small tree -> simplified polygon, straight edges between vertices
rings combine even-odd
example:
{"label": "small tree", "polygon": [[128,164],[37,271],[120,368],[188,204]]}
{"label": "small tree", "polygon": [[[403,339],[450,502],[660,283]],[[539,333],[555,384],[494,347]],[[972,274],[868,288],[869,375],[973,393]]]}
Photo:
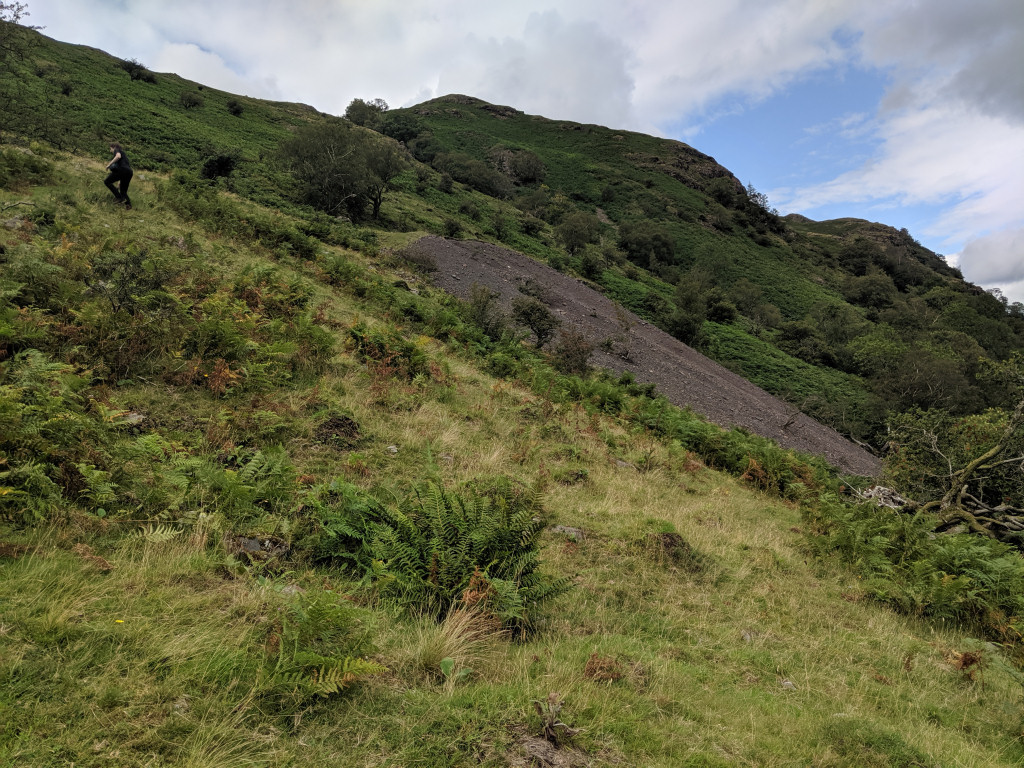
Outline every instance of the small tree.
{"label": "small tree", "polygon": [[369,199],[370,175],[367,165],[367,143],[363,135],[347,121],[333,121],[300,127],[295,135],[281,146],[280,152],[285,164],[301,185],[304,202],[335,216],[345,211],[354,218],[362,214]]}
{"label": "small tree", "polygon": [[368,174],[368,194],[372,208],[373,219],[378,219],[383,195],[390,187],[392,181],[408,167],[408,161],[404,153],[395,141],[378,137],[377,141],[370,142],[366,155]]}
{"label": "small tree", "polygon": [[424,130],[422,122],[414,116],[406,113],[389,113],[381,116],[378,131],[384,135],[394,139],[403,144],[407,144],[418,137]]}
{"label": "small tree", "polygon": [[566,374],[585,375],[589,369],[589,362],[594,348],[581,331],[574,329],[560,331],[559,340],[554,352],[554,364],[559,371]]}
{"label": "small tree", "polygon": [[1016,352],[1007,362],[991,365],[984,375],[1001,381],[1008,395],[1008,406],[965,417],[955,417],[945,409],[915,410],[898,416],[890,426],[893,448],[886,462],[887,477],[903,491],[921,500],[908,506],[913,510],[937,515],[936,528],[940,530],[963,523],[973,532],[1014,543],[1018,548],[1024,549],[1021,527],[1024,523],[1024,357]]}
{"label": "small tree", "polygon": [[463,303],[463,313],[467,320],[475,325],[492,340],[497,341],[504,337],[509,330],[508,319],[503,312],[499,303],[499,295],[484,286],[474,283],[471,287],[469,299]]}
{"label": "small tree", "polygon": [[24,104],[24,89],[21,85],[15,69],[18,63],[24,60],[32,39],[27,31],[40,28],[21,24],[22,19],[29,15],[26,4],[18,2],[0,2],[0,130],[9,128],[14,121],[15,116],[20,117],[19,123],[32,113],[33,109]]}
{"label": "small tree", "polygon": [[203,98],[197,93],[193,91],[188,90],[181,92],[179,99],[182,106],[186,109],[194,109],[203,106],[204,102]]}
{"label": "small tree", "polygon": [[582,212],[576,212],[568,214],[555,229],[555,234],[569,253],[573,256],[588,244],[597,242],[600,230],[600,222],[595,215]]}
{"label": "small tree", "polygon": [[551,339],[561,322],[543,303],[533,297],[522,296],[515,298],[512,304],[512,318],[515,323],[529,329],[535,336],[537,349],[541,348]]}

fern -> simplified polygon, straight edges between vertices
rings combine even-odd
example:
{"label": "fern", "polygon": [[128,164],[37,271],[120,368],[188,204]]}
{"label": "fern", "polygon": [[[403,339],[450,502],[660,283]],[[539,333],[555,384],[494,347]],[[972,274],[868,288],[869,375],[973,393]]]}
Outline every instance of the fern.
{"label": "fern", "polygon": [[449,492],[436,485],[421,486],[399,505],[386,506],[347,490],[337,506],[317,500],[321,527],[311,543],[320,560],[346,561],[374,585],[381,597],[416,611],[442,617],[473,587],[477,600],[486,601],[488,610],[507,626],[528,626],[541,604],[569,590],[568,579],[555,579],[540,573],[539,540],[542,527],[535,493],[503,481],[491,488],[471,487],[464,494]]}
{"label": "fern", "polygon": [[319,666],[303,666],[280,675],[281,682],[286,686],[294,688],[301,695],[326,697],[339,693],[350,685],[367,677],[383,673],[386,669],[383,665],[366,659],[347,657],[340,659],[331,659],[320,657]]}
{"label": "fern", "polygon": [[311,596],[300,596],[288,608],[282,621],[277,661],[270,686],[302,699],[310,696],[325,697],[337,694],[354,683],[385,671],[385,667],[364,657],[370,649],[369,633],[363,625],[360,611],[331,593],[323,593]]}
{"label": "fern", "polygon": [[150,524],[141,528],[135,536],[149,543],[158,544],[163,544],[176,538],[182,534],[184,530],[163,523],[159,524]]}

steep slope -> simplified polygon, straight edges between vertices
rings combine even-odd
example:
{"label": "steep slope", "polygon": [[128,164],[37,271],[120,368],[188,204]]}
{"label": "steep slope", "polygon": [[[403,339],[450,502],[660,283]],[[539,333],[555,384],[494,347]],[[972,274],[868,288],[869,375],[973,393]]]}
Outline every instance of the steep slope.
{"label": "steep slope", "polygon": [[[538,219],[553,227],[555,240],[571,253],[551,264],[585,276],[636,314],[714,357],[719,363],[847,434],[882,447],[887,412],[939,406],[956,413],[971,413],[987,405],[1003,405],[1000,392],[978,377],[978,357],[999,361],[1024,348],[1024,310],[963,281],[958,271],[903,232],[878,224],[848,220],[814,223],[797,216],[779,218],[766,199],[709,157],[682,143],[599,126],[551,120],[454,94],[397,113],[418,121],[418,133],[406,142],[417,157],[466,184],[483,186],[479,164],[506,175],[504,193],[522,210],[526,225],[536,228]],[[487,189],[501,189],[492,178]],[[530,172],[516,175],[521,164]]]}
{"label": "steep slope", "polygon": [[[878,451],[887,440],[887,418],[908,409],[938,406],[960,415],[1004,405],[999,390],[979,376],[979,360],[1001,360],[1024,347],[1024,310],[965,283],[956,271],[915,243],[909,232],[825,222],[809,227],[777,216],[766,199],[710,157],[683,143],[600,126],[551,120],[458,94],[385,113],[370,127],[405,144],[417,161],[388,186],[379,220],[355,216],[360,238],[390,233],[452,233],[503,244],[591,280],[616,302],[803,412]],[[199,175],[242,196],[299,215],[307,234],[333,226],[303,205],[302,189],[280,164],[280,144],[302,127],[339,121],[306,106],[238,97],[162,72],[145,79],[137,69],[100,51],[60,43],[33,32],[25,57],[14,64],[19,83],[2,127],[8,134],[102,157],[109,139],[126,141],[140,170],[168,170]]]}
{"label": "steep slope", "polygon": [[[606,296],[582,282],[508,249],[483,243],[428,237],[414,243],[415,252],[432,260],[436,266],[433,282],[452,294],[468,301],[478,284],[498,293],[506,307],[528,285],[542,286],[542,300],[561,318],[565,327],[582,332],[594,348],[593,363],[608,370],[633,373],[638,381],[652,384],[674,404],[691,409],[723,427],[741,426],[791,449],[822,456],[845,473],[875,477],[882,468],[878,458],[829,429],[629,312],[617,316],[615,306]],[[625,356],[608,351],[609,341],[626,334],[618,344],[629,351]]]}
{"label": "steep slope", "polygon": [[[0,540],[0,764],[346,766],[512,766],[542,763],[576,766],[879,765],[1012,765],[1024,758],[1019,739],[1019,683],[1001,650],[957,629],[898,615],[872,601],[873,587],[831,561],[810,558],[806,531],[816,524],[796,507],[746,480],[707,469],[679,434],[669,440],[638,418],[659,404],[621,388],[618,411],[564,395],[542,356],[524,356],[518,381],[491,378],[471,349],[483,344],[427,286],[396,287],[406,268],[367,243],[361,251],[322,241],[297,256],[299,221],[210,189],[194,189],[149,172],[140,180],[132,213],[113,207],[96,178],[100,163],[84,158],[12,152],[36,170],[0,192],[11,225],[0,230],[0,407],[4,416]],[[573,591],[545,605],[530,633],[511,641],[494,623],[436,622],[417,604],[382,601],[370,575],[346,569],[341,526],[376,498],[389,505],[426,479],[469,497],[471,488],[511,488],[510,503],[536,492],[542,573],[572,579]],[[556,729],[557,747],[541,735],[558,720],[574,730]],[[343,658],[350,676],[329,676]],[[467,599],[484,596],[479,575]]]}

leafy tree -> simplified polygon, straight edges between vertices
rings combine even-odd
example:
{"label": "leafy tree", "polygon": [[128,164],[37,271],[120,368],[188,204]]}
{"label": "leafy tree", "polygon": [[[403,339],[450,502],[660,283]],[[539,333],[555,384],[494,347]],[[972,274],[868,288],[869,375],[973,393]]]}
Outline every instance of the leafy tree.
{"label": "leafy tree", "polygon": [[38,29],[38,27],[26,26],[21,26],[22,19],[28,16],[27,4],[19,2],[12,2],[0,1],[0,65],[6,66],[11,60],[23,58],[25,52],[26,38],[24,31],[28,29]]}
{"label": "leafy tree", "polygon": [[584,249],[586,245],[594,243],[598,240],[600,231],[600,222],[595,215],[582,212],[575,212],[567,215],[555,229],[556,235],[571,256]]}
{"label": "leafy tree", "polygon": [[345,211],[354,216],[362,212],[365,205],[369,180],[365,154],[365,140],[350,123],[338,121],[302,126],[292,138],[282,145],[281,153],[286,165],[301,185],[304,202],[335,216]]}
{"label": "leafy tree", "polygon": [[630,261],[639,266],[647,268],[656,263],[669,264],[675,263],[674,245],[671,239],[663,229],[659,227],[646,222],[640,223],[631,223],[627,222],[620,225],[618,243]]}
{"label": "leafy tree", "polygon": [[844,245],[838,254],[838,260],[841,267],[855,276],[865,276],[872,264],[880,263],[883,256],[881,249],[873,242],[863,237],[856,237],[853,241]]}
{"label": "leafy tree", "polygon": [[421,120],[408,113],[386,113],[381,116],[378,129],[380,133],[404,144],[408,144],[419,136],[425,130]]}
{"label": "leafy tree", "polygon": [[368,179],[368,194],[372,208],[373,219],[378,219],[383,195],[390,187],[392,181],[408,167],[408,162],[404,153],[395,141],[387,139],[383,139],[369,142],[366,157],[369,174]]}
{"label": "leafy tree", "polygon": [[486,195],[497,198],[509,198],[512,193],[512,183],[508,177],[483,162],[463,153],[456,152],[436,155],[431,164],[439,171],[462,183],[467,185]]}
{"label": "leafy tree", "polygon": [[675,309],[668,321],[668,332],[681,341],[696,348],[704,340],[703,327],[708,315],[707,298],[707,285],[702,274],[691,273],[683,277],[677,284],[674,299]]}
{"label": "leafy tree", "polygon": [[499,295],[485,286],[475,283],[471,286],[469,299],[462,304],[462,311],[467,320],[478,327],[487,336],[494,341],[500,341],[509,331],[508,319],[502,310],[499,301]]}
{"label": "leafy tree", "polygon": [[181,92],[179,99],[182,106],[186,109],[192,109],[202,107],[204,103],[203,99],[196,91],[186,90]]}
{"label": "leafy tree", "polygon": [[488,157],[497,169],[512,179],[515,184],[520,185],[541,183],[547,170],[538,155],[530,151],[513,149],[499,145],[488,150]]}
{"label": "leafy tree", "polygon": [[738,194],[742,188],[734,178],[730,177],[718,177],[710,181],[706,187],[706,192],[717,202],[726,207],[732,207],[735,203]]}
{"label": "leafy tree", "polygon": [[886,462],[887,479],[918,500],[910,505],[912,509],[937,515],[938,528],[963,523],[974,532],[1012,542],[1024,549],[1024,387],[1024,357],[1016,353],[1008,361],[989,365],[986,375],[1002,383],[1007,397],[1006,406],[963,417],[952,416],[946,409],[912,410],[894,418],[891,424],[893,448]]}
{"label": "leafy tree", "polygon": [[29,15],[26,4],[19,2],[7,2],[0,0],[0,82],[0,96],[0,112],[8,113],[0,121],[0,129],[8,128],[14,120],[16,111],[24,111],[24,105],[18,106],[22,90],[18,87],[15,66],[25,58],[31,39],[27,31],[40,28],[21,24],[22,20]]}
{"label": "leafy tree", "polygon": [[228,151],[209,156],[205,159],[200,171],[200,175],[204,178],[209,179],[215,179],[221,177],[229,177],[232,173],[237,165],[238,161],[238,156],[232,152]]}
{"label": "leafy tree", "polygon": [[512,307],[512,319],[516,324],[526,327],[534,334],[536,341],[536,348],[539,349],[551,339],[561,322],[544,304],[535,298],[524,296],[520,296],[513,300]]}
{"label": "leafy tree", "polygon": [[376,129],[381,121],[381,117],[388,109],[387,103],[382,99],[375,99],[367,101],[355,97],[349,104],[344,114],[345,119],[359,126]]}
{"label": "leafy tree", "polygon": [[890,278],[882,272],[874,271],[859,277],[853,277],[847,283],[844,290],[844,296],[852,303],[874,309],[880,309],[890,306],[895,301],[897,293],[895,286]]}
{"label": "leafy tree", "polygon": [[300,184],[305,202],[334,216],[344,212],[355,219],[363,214],[367,205],[371,205],[374,218],[378,217],[383,196],[396,176],[407,166],[407,161],[395,142],[355,127],[349,122],[338,120],[319,124],[305,125],[281,146],[280,152],[285,164]]}
{"label": "leafy tree", "polygon": [[784,351],[798,358],[810,363],[836,367],[837,359],[815,324],[807,320],[782,323],[778,330],[777,346]]}

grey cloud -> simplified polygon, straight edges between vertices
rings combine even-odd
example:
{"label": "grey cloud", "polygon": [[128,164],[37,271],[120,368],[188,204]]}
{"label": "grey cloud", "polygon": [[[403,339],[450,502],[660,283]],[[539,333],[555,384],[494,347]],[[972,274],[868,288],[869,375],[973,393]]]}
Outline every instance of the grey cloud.
{"label": "grey cloud", "polygon": [[980,284],[1003,283],[1013,283],[1024,280],[1024,228],[1017,228],[1003,231],[969,241],[965,246],[959,257],[959,265],[966,278]]}
{"label": "grey cloud", "polygon": [[932,0],[928,3],[909,2],[880,6],[882,10],[869,13],[862,40],[862,49],[867,60],[877,65],[895,67],[904,85],[915,82],[923,74],[943,96],[956,98],[988,114],[1024,120],[1024,82],[1018,73],[1024,71],[1024,4],[1018,0],[978,0],[968,3],[961,0]]}
{"label": "grey cloud", "polygon": [[455,91],[514,106],[525,111],[549,117],[596,123],[617,127],[630,122],[633,81],[627,70],[629,51],[623,44],[607,35],[595,23],[567,22],[555,11],[531,15],[521,36],[487,40],[473,39],[468,41],[463,54],[441,72],[438,88],[442,92]]}

